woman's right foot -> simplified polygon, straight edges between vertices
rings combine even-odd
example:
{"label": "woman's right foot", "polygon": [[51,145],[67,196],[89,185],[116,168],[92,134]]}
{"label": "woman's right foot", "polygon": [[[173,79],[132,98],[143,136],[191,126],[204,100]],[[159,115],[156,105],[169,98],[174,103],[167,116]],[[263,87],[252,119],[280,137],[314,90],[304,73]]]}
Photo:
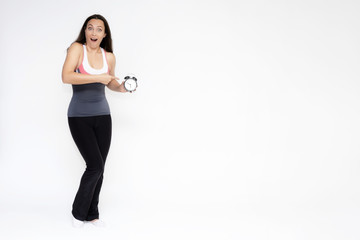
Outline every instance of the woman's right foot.
{"label": "woman's right foot", "polygon": [[84,221],[77,220],[76,218],[72,217],[72,224],[74,228],[79,228],[83,227],[85,223],[84,222]]}

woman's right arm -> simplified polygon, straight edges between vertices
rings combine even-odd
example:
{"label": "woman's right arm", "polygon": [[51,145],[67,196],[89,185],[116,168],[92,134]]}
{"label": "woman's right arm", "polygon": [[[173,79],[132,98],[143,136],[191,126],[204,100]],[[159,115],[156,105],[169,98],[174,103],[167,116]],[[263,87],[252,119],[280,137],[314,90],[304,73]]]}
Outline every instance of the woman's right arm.
{"label": "woman's right arm", "polygon": [[93,83],[98,82],[103,84],[106,85],[111,81],[115,79],[115,77],[108,74],[93,75],[83,74],[75,72],[80,57],[82,53],[82,48],[81,44],[75,42],[75,43],[72,44],[68,50],[64,65],[63,64],[62,75],[62,79],[63,83],[78,85],[81,84]]}

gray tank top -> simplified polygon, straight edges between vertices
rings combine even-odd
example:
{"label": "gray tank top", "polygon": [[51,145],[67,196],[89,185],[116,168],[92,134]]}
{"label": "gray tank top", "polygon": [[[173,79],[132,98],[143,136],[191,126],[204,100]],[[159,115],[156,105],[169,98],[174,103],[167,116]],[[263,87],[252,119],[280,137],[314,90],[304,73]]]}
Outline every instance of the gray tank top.
{"label": "gray tank top", "polygon": [[[86,117],[91,116],[106,115],[110,114],[109,106],[105,96],[105,85],[100,83],[89,83],[91,84],[72,85],[73,90],[73,94],[68,110],[68,117]],[[103,59],[103,67],[100,69],[95,69],[90,66],[88,62],[86,47],[87,46],[83,45],[83,59],[81,64],[77,70],[76,68],[76,72],[83,74],[97,74],[108,73],[109,71],[104,49],[101,48]]]}

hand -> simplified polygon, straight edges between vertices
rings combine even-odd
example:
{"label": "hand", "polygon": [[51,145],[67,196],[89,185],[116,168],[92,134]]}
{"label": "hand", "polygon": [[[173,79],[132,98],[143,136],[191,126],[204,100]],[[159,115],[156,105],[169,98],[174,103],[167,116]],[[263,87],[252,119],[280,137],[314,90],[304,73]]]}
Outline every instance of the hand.
{"label": "hand", "polygon": [[113,80],[119,80],[119,78],[105,73],[103,74],[98,75],[99,81],[101,83],[105,85],[107,85]]}

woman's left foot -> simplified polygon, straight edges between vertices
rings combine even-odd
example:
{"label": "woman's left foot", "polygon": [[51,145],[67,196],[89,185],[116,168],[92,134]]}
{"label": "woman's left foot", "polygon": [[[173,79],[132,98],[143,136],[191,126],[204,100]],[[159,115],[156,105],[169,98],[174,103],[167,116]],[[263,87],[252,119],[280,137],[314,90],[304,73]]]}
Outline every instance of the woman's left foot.
{"label": "woman's left foot", "polygon": [[105,222],[99,219],[95,219],[91,221],[90,222],[90,223],[97,227],[106,227],[106,226]]}

